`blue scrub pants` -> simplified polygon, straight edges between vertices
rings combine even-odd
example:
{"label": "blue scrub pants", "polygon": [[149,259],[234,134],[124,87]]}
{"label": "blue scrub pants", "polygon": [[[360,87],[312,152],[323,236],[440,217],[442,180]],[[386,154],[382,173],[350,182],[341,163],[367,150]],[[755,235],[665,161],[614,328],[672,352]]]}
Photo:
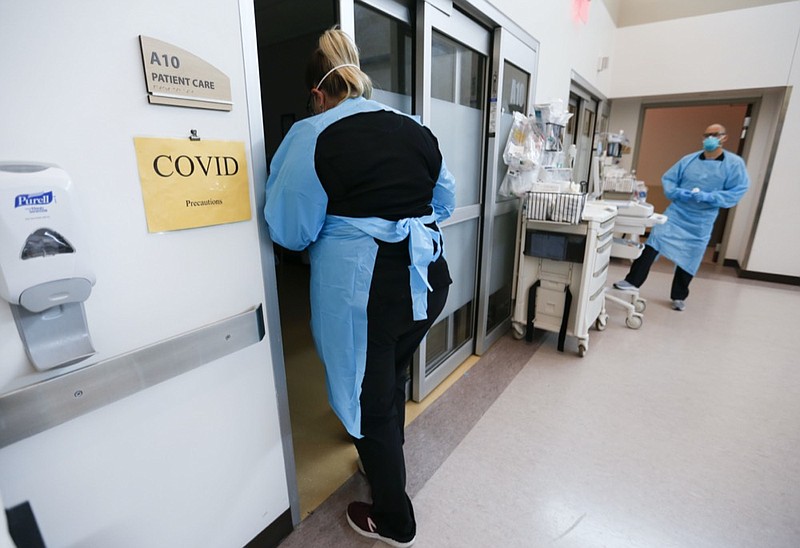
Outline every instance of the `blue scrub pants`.
{"label": "blue scrub pants", "polygon": [[[625,280],[638,288],[645,282],[649,273],[651,267],[657,258],[659,254],[653,247],[646,245],[641,254],[633,263]],[[685,300],[689,294],[689,285],[693,276],[676,265],[672,282],[670,299],[675,300]]]}
{"label": "blue scrub pants", "polygon": [[368,305],[368,340],[365,375],[362,383],[361,404],[361,431],[363,438],[354,440],[372,492],[372,517],[381,535],[402,542],[410,541],[416,534],[416,525],[412,504],[406,493],[406,471],[403,453],[407,368],[415,351],[433,323],[443,309],[450,288],[446,286],[428,293],[427,320],[413,321],[410,293],[393,298],[377,298],[371,293]]}

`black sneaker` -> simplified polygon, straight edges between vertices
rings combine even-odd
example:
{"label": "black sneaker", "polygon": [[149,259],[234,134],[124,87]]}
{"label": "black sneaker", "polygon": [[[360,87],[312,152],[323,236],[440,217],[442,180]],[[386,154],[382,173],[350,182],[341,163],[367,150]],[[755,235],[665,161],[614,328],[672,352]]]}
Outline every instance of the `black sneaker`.
{"label": "black sneaker", "polygon": [[403,542],[387,537],[380,535],[377,531],[377,527],[370,516],[371,510],[371,505],[363,502],[353,502],[348,505],[346,513],[348,523],[356,532],[365,537],[379,540],[391,546],[398,548],[406,548],[412,546],[416,540],[413,536],[409,541]]}

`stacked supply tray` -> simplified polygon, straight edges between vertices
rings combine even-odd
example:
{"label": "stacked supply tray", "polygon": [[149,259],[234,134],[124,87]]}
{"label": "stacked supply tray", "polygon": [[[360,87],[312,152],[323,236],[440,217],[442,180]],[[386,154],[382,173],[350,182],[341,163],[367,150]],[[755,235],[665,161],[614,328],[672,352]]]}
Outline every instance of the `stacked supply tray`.
{"label": "stacked supply tray", "polygon": [[512,321],[514,337],[531,339],[535,328],[558,333],[558,350],[563,351],[566,335],[578,338],[578,352],[581,357],[588,351],[588,330],[601,316],[605,317],[605,287],[612,246],[616,208],[583,202],[585,195],[548,193],[531,192],[521,208],[518,232],[518,247],[515,292],[516,300]]}

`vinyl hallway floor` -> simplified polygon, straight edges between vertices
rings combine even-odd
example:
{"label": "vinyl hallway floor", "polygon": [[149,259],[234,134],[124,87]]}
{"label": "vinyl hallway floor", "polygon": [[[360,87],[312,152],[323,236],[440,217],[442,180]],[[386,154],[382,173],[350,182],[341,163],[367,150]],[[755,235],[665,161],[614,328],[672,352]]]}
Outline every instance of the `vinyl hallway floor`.
{"label": "vinyl hallway floor", "polygon": [[[625,328],[625,311],[609,302],[609,322],[605,331],[591,330],[588,354],[579,359],[575,340],[568,336],[564,353],[556,350],[556,334],[538,332],[532,343],[503,337],[407,427],[406,435],[407,489],[414,503],[418,524],[416,547],[544,547],[585,548],[601,547],[794,548],[800,546],[800,365],[796,350],[800,287],[739,279],[731,268],[705,264],[693,283],[685,312],[672,311],[668,297],[672,266],[662,260],[656,264],[640,295],[648,301],[640,330]],[[384,546],[353,533],[343,515],[351,500],[369,500],[369,488],[357,471],[308,515],[282,543],[281,548]],[[613,261],[608,282],[623,278],[628,263]]]}

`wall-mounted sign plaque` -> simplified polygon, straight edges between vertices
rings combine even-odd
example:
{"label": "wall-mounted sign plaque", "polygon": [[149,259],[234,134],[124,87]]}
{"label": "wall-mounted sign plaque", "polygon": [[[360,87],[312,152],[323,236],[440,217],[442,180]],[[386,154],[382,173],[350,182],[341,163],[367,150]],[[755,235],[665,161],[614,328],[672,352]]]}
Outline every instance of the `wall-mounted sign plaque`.
{"label": "wall-mounted sign plaque", "polygon": [[149,103],[157,104],[230,111],[232,107],[230,80],[225,74],[204,60],[182,49],[168,43],[148,37],[140,36],[140,42]]}
{"label": "wall-mounted sign plaque", "polygon": [[247,220],[251,219],[250,192],[244,143],[239,141],[218,141],[135,137],[134,141],[148,229],[150,233],[216,225]]}

